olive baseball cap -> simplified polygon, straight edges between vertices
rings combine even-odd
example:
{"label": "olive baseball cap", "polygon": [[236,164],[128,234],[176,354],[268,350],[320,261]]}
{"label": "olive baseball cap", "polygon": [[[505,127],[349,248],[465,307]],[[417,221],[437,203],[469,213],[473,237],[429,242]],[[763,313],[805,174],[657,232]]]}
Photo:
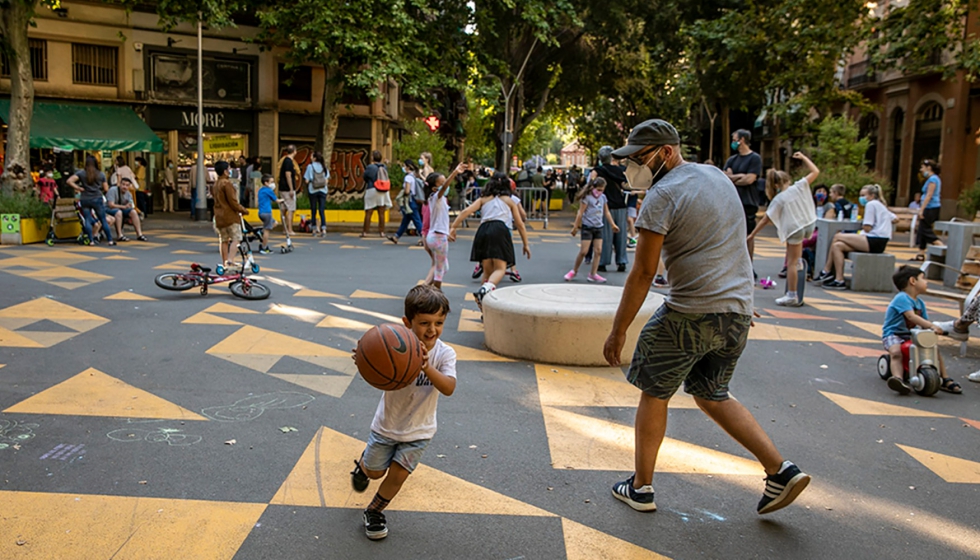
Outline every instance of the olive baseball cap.
{"label": "olive baseball cap", "polygon": [[675,127],[666,121],[659,119],[650,119],[634,127],[629,135],[626,146],[620,148],[614,151],[612,155],[618,159],[622,159],[630,156],[648,146],[680,145],[680,137]]}

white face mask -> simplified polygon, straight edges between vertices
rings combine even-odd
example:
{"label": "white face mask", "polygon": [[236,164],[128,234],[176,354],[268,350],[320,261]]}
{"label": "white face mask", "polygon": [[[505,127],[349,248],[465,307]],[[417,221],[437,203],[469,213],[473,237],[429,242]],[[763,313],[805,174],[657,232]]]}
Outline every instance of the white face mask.
{"label": "white face mask", "polygon": [[655,176],[659,175],[667,161],[664,161],[656,173],[652,172],[649,166],[645,164],[637,164],[629,158],[625,172],[628,184],[632,190],[639,190],[646,191],[653,185]]}
{"label": "white face mask", "polygon": [[271,181],[268,185],[270,188],[275,189],[276,187],[276,183],[273,181]]}

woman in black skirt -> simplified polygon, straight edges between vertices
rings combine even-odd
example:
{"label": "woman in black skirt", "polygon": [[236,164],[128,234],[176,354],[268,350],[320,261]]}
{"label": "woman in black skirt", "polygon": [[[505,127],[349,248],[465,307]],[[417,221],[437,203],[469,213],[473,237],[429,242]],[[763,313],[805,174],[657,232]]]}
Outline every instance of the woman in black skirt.
{"label": "woman in black skirt", "polygon": [[476,234],[471,251],[471,262],[482,263],[483,273],[483,286],[474,294],[478,305],[482,309],[482,299],[490,292],[494,290],[504,276],[508,267],[516,264],[511,228],[516,229],[522,238],[523,252],[529,259],[531,256],[525,227],[520,215],[520,207],[511,198],[510,180],[505,174],[497,172],[489,181],[483,191],[483,196],[475,201],[459,214],[451,226],[449,240],[455,241],[457,228],[461,222],[477,211],[481,211],[481,224]]}

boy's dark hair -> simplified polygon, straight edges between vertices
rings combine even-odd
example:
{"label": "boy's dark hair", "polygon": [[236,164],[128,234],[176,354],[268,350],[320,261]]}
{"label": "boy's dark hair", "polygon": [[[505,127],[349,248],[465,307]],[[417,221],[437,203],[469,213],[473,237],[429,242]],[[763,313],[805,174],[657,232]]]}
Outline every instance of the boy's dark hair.
{"label": "boy's dark hair", "polygon": [[376,150],[373,150],[371,156],[372,154],[372,161],[375,163],[380,163],[382,160],[382,155],[380,151]]}
{"label": "boy's dark hair", "polygon": [[261,175],[261,182],[262,184],[266,184],[273,180],[273,176],[271,174],[265,173]]}
{"label": "boy's dark hair", "polygon": [[908,265],[902,265],[893,275],[893,280],[894,284],[899,291],[904,291],[907,286],[908,286],[910,279],[915,278],[924,273],[920,268]]}
{"label": "boy's dark hair", "polygon": [[405,317],[411,321],[417,314],[439,314],[448,315],[450,312],[450,305],[448,299],[442,291],[428,284],[421,284],[412,288],[408,293],[405,299]]}
{"label": "boy's dark hair", "polygon": [[752,136],[751,132],[745,129],[739,129],[734,132],[734,135],[740,140],[744,139],[747,143],[751,141]]}

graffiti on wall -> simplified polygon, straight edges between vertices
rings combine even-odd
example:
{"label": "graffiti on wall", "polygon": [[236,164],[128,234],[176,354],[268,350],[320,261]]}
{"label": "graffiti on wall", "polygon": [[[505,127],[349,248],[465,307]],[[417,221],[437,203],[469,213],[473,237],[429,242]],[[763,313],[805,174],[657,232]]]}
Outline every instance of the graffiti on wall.
{"label": "graffiti on wall", "polygon": [[[338,147],[332,152],[330,167],[329,192],[331,198],[348,198],[343,195],[349,195],[363,193],[364,187],[363,175],[368,159],[368,150],[364,148],[350,148]],[[305,173],[305,169],[312,161],[314,146],[305,144],[301,145],[296,144],[297,151],[294,157],[301,174]],[[279,158],[285,157],[284,145],[280,152]]]}

